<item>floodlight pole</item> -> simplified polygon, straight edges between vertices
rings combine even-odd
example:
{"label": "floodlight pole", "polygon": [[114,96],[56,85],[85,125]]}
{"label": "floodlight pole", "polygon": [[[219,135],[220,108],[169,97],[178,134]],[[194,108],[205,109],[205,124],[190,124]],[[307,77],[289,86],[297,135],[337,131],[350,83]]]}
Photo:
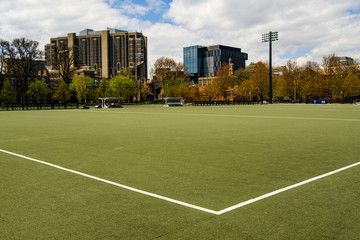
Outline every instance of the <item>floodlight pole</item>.
{"label": "floodlight pole", "polygon": [[273,103],[272,102],[272,96],[273,98],[272,89],[272,41],[274,41],[278,40],[278,32],[272,32],[270,31],[269,33],[265,34],[262,35],[262,42],[269,42],[269,95],[268,93],[269,99],[269,104]]}
{"label": "floodlight pole", "polygon": [[269,35],[270,35],[269,46],[269,94],[268,92],[269,98],[269,104],[272,104],[272,41],[271,36],[272,32],[270,32]]}

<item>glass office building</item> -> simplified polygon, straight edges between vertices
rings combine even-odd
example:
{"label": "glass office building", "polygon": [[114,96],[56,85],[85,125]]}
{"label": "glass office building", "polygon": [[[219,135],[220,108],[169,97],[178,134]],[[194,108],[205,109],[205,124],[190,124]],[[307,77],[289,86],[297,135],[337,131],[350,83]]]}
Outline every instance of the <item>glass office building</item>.
{"label": "glass office building", "polygon": [[196,45],[196,46],[185,47],[183,50],[184,64],[186,68],[185,71],[192,74],[197,74],[200,72],[199,65],[199,59],[198,61],[199,55],[199,49],[205,48],[204,47]]}
{"label": "glass office building", "polygon": [[183,56],[184,60],[185,70],[190,76],[193,80],[197,81],[197,77],[209,77],[216,76],[217,72],[221,65],[225,63],[229,63],[230,58],[233,65],[233,69],[234,71],[240,68],[245,68],[245,62],[248,58],[248,54],[241,52],[241,48],[227,47],[229,46],[218,45],[207,47],[197,45],[183,48]]}

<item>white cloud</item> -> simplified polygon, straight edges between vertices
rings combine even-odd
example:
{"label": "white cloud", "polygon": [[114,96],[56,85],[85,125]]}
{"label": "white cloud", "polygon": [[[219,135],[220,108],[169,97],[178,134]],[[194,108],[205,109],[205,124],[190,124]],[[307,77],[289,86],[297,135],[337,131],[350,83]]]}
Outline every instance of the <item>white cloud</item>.
{"label": "white cloud", "polygon": [[249,60],[255,62],[260,60],[267,61],[268,55],[268,48],[266,44],[261,44],[261,34],[271,31],[279,31],[279,41],[274,43],[274,54],[282,58],[274,58],[275,64],[281,64],[286,61],[285,57],[292,57],[302,59],[320,60],[322,56],[332,53],[342,55],[346,54],[356,58],[360,57],[356,45],[358,40],[356,35],[360,31],[359,14],[350,15],[349,10],[360,8],[360,2],[356,0],[337,1],[333,0],[320,0],[316,1],[310,0],[297,1],[293,0],[272,1],[256,0],[251,1],[237,0],[227,0],[223,1],[213,0],[202,0],[198,1],[188,0],[174,0],[165,16],[176,24],[192,31],[206,33],[208,40],[217,44],[230,44],[236,47],[240,47],[245,52],[249,53]]}
{"label": "white cloud", "polygon": [[360,27],[360,2],[356,0],[316,0],[280,0],[276,1],[264,0],[247,1],[243,0],[173,0],[170,5],[161,22],[153,23],[153,18],[146,22],[136,17],[146,18],[150,14],[161,13],[167,5],[161,0],[147,0],[142,4],[136,4],[131,0],[120,1],[107,0],[80,0],[76,1],[64,0],[53,1],[43,0],[0,0],[0,37],[9,40],[16,37],[25,37],[39,41],[42,46],[49,42],[50,37],[63,36],[70,32],[78,32],[86,28],[101,30],[107,27],[113,27],[130,31],[142,31],[148,38],[149,70],[157,58],[163,56],[171,57],[178,61],[182,61],[183,47],[193,45],[202,45],[207,46],[217,44],[228,45],[240,48],[249,55],[249,62],[268,61],[268,45],[261,42],[261,34],[271,31],[279,31],[279,41],[273,43],[274,65],[284,64],[288,59],[297,60],[300,65],[311,59],[320,63],[322,56],[334,53],[341,56],[345,55],[355,58],[360,58],[360,51],[358,46]]}

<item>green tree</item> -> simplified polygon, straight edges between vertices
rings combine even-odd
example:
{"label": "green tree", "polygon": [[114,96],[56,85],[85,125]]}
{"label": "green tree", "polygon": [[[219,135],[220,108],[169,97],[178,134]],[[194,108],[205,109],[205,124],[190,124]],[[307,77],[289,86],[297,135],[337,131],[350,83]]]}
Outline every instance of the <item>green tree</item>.
{"label": "green tree", "polygon": [[35,80],[35,82],[30,83],[28,89],[26,93],[29,94],[31,94],[33,99],[38,103],[42,103],[43,100],[46,99],[46,95],[50,94],[51,92],[51,91],[48,86],[44,81],[40,80]]}
{"label": "green tree", "polygon": [[164,82],[163,91],[165,96],[168,97],[181,97],[185,98],[188,96],[189,92],[189,86],[186,84],[184,84],[184,80],[182,78],[170,77],[172,78],[165,79]]}
{"label": "green tree", "polygon": [[7,79],[4,83],[0,93],[0,99],[6,103],[11,103],[15,102],[15,93],[16,93],[14,88],[11,84],[10,80]]}
{"label": "green tree", "polygon": [[126,100],[130,99],[130,97],[133,97],[136,93],[136,87],[134,83],[129,77],[118,75],[110,80],[109,82],[109,86],[111,90],[111,96],[116,97],[120,97]]}
{"label": "green tree", "polygon": [[72,95],[66,82],[62,80],[60,84],[58,89],[57,90],[54,94],[53,98],[60,101],[66,105],[67,102],[71,99],[71,95]]}
{"label": "green tree", "polygon": [[100,83],[99,86],[98,90],[97,88],[97,93],[98,97],[99,97],[103,98],[107,96],[107,91],[109,87],[109,83],[107,79],[103,78]]}
{"label": "green tree", "polygon": [[93,80],[92,78],[88,76],[81,75],[79,76],[75,76],[72,81],[72,82],[69,87],[71,88],[69,89],[75,92],[76,92],[76,96],[79,102],[80,103],[85,105],[90,98],[91,96],[91,90],[88,86],[93,84]]}
{"label": "green tree", "polygon": [[240,68],[235,71],[233,76],[234,84],[240,86],[243,81],[248,80],[250,79],[250,75],[251,69],[250,67],[245,67],[247,68]]}

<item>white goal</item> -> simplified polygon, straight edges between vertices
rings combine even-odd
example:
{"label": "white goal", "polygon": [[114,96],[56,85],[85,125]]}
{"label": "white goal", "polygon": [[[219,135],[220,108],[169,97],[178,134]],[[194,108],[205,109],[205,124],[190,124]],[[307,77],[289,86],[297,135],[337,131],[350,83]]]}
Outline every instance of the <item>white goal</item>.
{"label": "white goal", "polygon": [[168,98],[164,98],[165,102],[164,108],[165,107],[181,106],[183,106],[183,99],[180,97],[166,97]]}
{"label": "white goal", "polygon": [[354,105],[360,105],[360,99],[355,99],[353,102]]}

